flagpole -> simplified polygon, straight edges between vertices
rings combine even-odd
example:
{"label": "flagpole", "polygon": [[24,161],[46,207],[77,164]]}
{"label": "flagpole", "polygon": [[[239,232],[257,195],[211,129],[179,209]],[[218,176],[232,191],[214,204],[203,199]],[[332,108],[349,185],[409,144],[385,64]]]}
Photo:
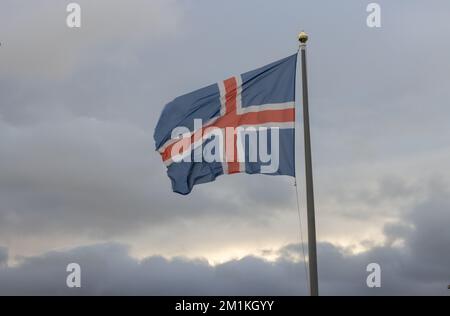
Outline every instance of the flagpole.
{"label": "flagpole", "polygon": [[308,236],[308,244],[310,292],[310,296],[318,296],[318,283],[317,260],[316,241],[315,218],[314,203],[313,180],[312,168],[311,145],[310,134],[309,115],[308,92],[306,58],[306,43],[308,39],[308,35],[302,31],[298,37],[300,44],[302,71],[302,81],[303,103],[304,138],[305,162],[306,188],[307,212]]}

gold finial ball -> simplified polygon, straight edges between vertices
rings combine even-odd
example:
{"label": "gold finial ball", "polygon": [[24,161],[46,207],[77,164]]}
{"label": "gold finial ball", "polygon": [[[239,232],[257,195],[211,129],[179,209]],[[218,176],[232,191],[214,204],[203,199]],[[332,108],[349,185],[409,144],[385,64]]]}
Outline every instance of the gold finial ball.
{"label": "gold finial ball", "polygon": [[303,31],[301,32],[300,32],[298,36],[298,40],[303,44],[307,42],[308,39],[308,35]]}

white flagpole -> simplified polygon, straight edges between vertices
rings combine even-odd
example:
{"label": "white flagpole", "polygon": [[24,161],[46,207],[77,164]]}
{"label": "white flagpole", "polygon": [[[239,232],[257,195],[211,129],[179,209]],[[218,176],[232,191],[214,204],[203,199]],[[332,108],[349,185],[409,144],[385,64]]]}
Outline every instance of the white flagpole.
{"label": "white flagpole", "polygon": [[311,146],[310,134],[309,115],[308,92],[306,58],[306,43],[308,39],[308,35],[302,31],[298,37],[300,44],[302,71],[303,113],[304,131],[305,164],[306,186],[307,212],[308,236],[308,255],[309,269],[310,291],[310,296],[319,296],[318,286],[317,257],[316,244],[315,216],[314,205],[313,178],[312,169]]}

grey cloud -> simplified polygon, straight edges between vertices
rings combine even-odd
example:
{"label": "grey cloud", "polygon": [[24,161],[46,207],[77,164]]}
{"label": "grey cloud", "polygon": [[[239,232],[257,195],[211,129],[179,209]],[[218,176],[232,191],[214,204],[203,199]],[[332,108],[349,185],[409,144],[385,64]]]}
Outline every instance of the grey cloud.
{"label": "grey cloud", "polygon": [[[110,294],[141,295],[303,295],[307,294],[303,262],[294,260],[298,255],[300,246],[292,244],[276,250],[279,256],[274,263],[261,258],[249,256],[214,266],[209,265],[205,260],[180,258],[167,259],[157,256],[152,256],[139,261],[131,257],[126,246],[118,244],[102,244],[82,247],[66,251],[54,251],[38,257],[23,258],[18,266],[0,268],[0,294],[12,294],[77,295],[81,294],[98,295]],[[414,228],[400,233],[405,239],[405,245],[395,246],[388,242],[384,245],[375,247],[365,252],[354,255],[343,249],[328,243],[318,243],[319,261],[319,276],[322,295],[431,295],[446,295],[449,281],[450,252],[447,251],[450,238],[446,225],[450,219],[450,205],[445,193],[432,196],[415,207],[401,222]],[[65,266],[71,262],[78,262],[82,268],[82,289],[69,289],[65,287]],[[370,289],[366,286],[366,267],[371,261],[381,265],[382,288]],[[434,217],[427,216],[431,212],[440,216]],[[392,226],[387,231],[392,235]]]}
{"label": "grey cloud", "polygon": [[[0,195],[2,202],[0,206],[2,234],[7,235],[20,232],[28,234],[56,231],[76,231],[102,236],[137,230],[143,225],[158,225],[177,217],[215,216],[240,217],[269,216],[270,206],[278,204],[279,209],[285,207],[287,197],[293,198],[293,190],[275,191],[270,205],[264,206],[262,200],[256,198],[257,188],[261,189],[261,182],[252,190],[254,199],[246,198],[245,193],[239,193],[230,199],[231,193],[225,191],[223,195],[212,190],[194,193],[188,197],[180,197],[171,192],[169,180],[164,173],[164,167],[152,147],[149,137],[144,130],[130,124],[99,120],[92,118],[79,118],[66,122],[35,125],[21,128],[0,123],[0,127],[5,131],[0,138],[0,143],[3,153],[0,168]],[[245,187],[251,187],[256,177],[236,179]],[[285,179],[274,180],[289,189]],[[223,180],[227,187],[232,185],[228,179],[228,184]],[[246,210],[242,211],[244,205],[248,206]],[[259,207],[258,214],[253,213]]]}
{"label": "grey cloud", "polygon": [[[61,79],[77,71],[81,63],[88,63],[93,53],[106,54],[106,59],[117,58],[116,62],[120,61],[124,53],[128,54],[128,62],[132,62],[134,57],[133,53],[127,50],[127,45],[138,46],[144,33],[147,39],[158,40],[175,32],[180,18],[179,6],[173,1],[135,1],[133,5],[123,6],[122,1],[98,1],[94,4],[90,1],[78,1],[82,9],[82,27],[76,30],[70,29],[66,26],[66,3],[52,0],[47,0],[36,3],[19,4],[15,1],[5,1],[2,5],[1,19],[2,31],[2,44],[3,57],[6,62],[0,65],[3,74],[15,77],[31,76],[46,79],[50,78]],[[118,55],[111,55],[107,52],[112,45],[122,47]]]}
{"label": "grey cloud", "polygon": [[[53,231],[66,232],[74,231],[102,237],[137,231],[143,226],[149,227],[180,218],[194,218],[198,216],[251,216],[257,208],[259,216],[270,218],[271,205],[285,210],[292,198],[289,190],[276,190],[262,202],[256,195],[265,183],[252,178],[233,179],[249,189],[249,195],[243,190],[231,190],[233,181],[219,179],[224,189],[220,192],[206,188],[183,199],[171,193],[169,180],[158,156],[153,150],[152,131],[162,106],[173,95],[176,84],[172,78],[184,67],[172,65],[183,61],[176,55],[162,35],[168,33],[177,38],[176,27],[181,14],[179,4],[174,2],[158,1],[150,3],[136,2],[123,10],[119,2],[91,3],[80,2],[85,19],[80,33],[69,33],[64,23],[60,24],[58,10],[65,16],[64,6],[47,1],[42,7],[19,7],[11,2],[7,7],[21,16],[26,27],[38,26],[39,38],[30,42],[25,33],[15,30],[19,25],[9,17],[1,22],[8,26],[3,48],[14,63],[9,63],[8,72],[2,72],[0,89],[3,100],[0,104],[0,149],[2,157],[0,172],[2,235],[7,236],[20,232],[29,235]],[[30,68],[20,59],[39,39],[43,40],[39,46],[45,52],[37,51],[35,57],[26,60],[35,65]],[[52,69],[64,71],[65,75],[52,76]],[[54,64],[60,61],[69,63],[69,69]],[[277,180],[283,186],[290,180]],[[31,71],[34,76],[25,76],[24,72]],[[43,16],[49,16],[48,21],[42,23]],[[66,51],[75,44],[74,51]],[[111,44],[114,49],[105,51]],[[18,48],[23,52],[16,55]]]}
{"label": "grey cloud", "polygon": [[8,249],[5,247],[0,247],[0,267],[7,264],[8,258]]}

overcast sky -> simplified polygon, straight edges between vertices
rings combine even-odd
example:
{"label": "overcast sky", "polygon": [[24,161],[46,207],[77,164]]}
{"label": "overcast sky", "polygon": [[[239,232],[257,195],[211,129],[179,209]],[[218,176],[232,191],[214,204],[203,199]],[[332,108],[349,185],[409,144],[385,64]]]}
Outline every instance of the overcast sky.
{"label": "overcast sky", "polygon": [[[65,25],[67,1],[31,1],[3,0],[0,9],[0,294],[275,294],[298,295],[307,294],[303,260],[299,250],[299,227],[293,178],[258,175],[221,176],[213,183],[196,186],[188,197],[174,194],[159,155],[154,150],[153,131],[163,106],[174,97],[287,56],[297,51],[296,34],[304,28],[310,35],[308,50],[311,124],[315,186],[320,288],[323,294],[430,294],[447,295],[450,282],[450,123],[450,84],[449,1],[377,1],[381,6],[381,28],[369,28],[366,24],[368,1],[260,1],[155,0],[149,1],[77,1],[82,7],[82,28],[70,29]],[[306,237],[303,173],[303,146],[298,128],[297,161],[303,233]],[[69,289],[65,286],[66,266],[70,262],[79,262],[83,270],[82,289]],[[382,288],[366,288],[366,267],[372,261],[382,265]]]}

